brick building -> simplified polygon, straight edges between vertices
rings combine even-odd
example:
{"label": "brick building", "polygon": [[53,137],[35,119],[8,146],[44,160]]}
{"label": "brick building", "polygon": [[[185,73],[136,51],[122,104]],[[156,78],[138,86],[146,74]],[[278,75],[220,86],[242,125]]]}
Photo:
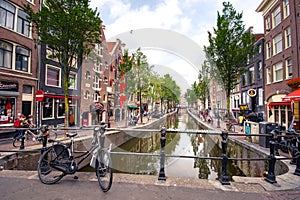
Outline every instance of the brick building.
{"label": "brick building", "polygon": [[299,45],[300,47],[299,39],[300,21],[299,17],[300,9],[300,2],[297,0],[263,0],[255,11],[263,13],[265,40],[265,87],[264,91],[265,95],[265,111],[267,115],[267,121],[279,123],[281,125],[288,127],[292,120],[291,107],[291,102],[281,100],[293,90],[285,83],[290,80],[299,77],[300,73],[299,62]]}
{"label": "brick building", "polygon": [[23,3],[31,3],[33,10],[38,11],[39,7],[39,0],[0,0],[0,70],[0,126],[13,126],[13,121],[19,112],[27,115],[35,113],[35,100],[34,95],[37,89],[37,85],[39,77],[38,59],[39,57],[39,48],[35,44],[33,39],[37,37],[32,31],[29,25],[30,23],[26,18],[27,14],[23,11],[21,7]]}

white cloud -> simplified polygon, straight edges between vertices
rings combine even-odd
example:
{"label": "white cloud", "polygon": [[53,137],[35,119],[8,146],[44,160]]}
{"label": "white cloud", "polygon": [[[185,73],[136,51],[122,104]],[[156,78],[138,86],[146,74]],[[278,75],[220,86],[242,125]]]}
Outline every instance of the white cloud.
{"label": "white cloud", "polygon": [[[184,35],[197,43],[201,47],[208,44],[208,31],[212,32],[214,27],[216,27],[217,17],[217,10],[221,13],[223,8],[222,1],[218,0],[163,0],[143,1],[121,0],[91,0],[91,6],[99,8],[103,22],[106,27],[105,33],[107,40],[122,33],[145,28],[154,28],[174,31]],[[258,7],[262,0],[231,0],[233,7],[239,12],[243,12],[243,18],[246,28],[253,26],[255,33],[263,33],[263,19],[261,13],[256,13],[255,10]],[[151,59],[156,64],[165,64],[166,59],[174,59],[173,66],[183,66],[183,63],[180,63],[177,58],[170,56],[160,56],[156,55],[155,60]],[[190,81],[191,77],[188,73],[190,71],[184,71],[182,72]],[[199,57],[203,56],[203,52],[199,52]],[[155,41],[157,38],[153,38]],[[193,53],[198,54],[198,52]]]}

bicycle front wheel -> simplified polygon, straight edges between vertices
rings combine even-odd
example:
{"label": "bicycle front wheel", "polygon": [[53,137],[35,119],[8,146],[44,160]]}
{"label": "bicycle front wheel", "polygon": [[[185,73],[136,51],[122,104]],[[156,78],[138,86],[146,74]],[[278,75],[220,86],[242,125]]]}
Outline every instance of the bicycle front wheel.
{"label": "bicycle front wheel", "polygon": [[44,152],[41,156],[39,160],[38,167],[38,175],[41,182],[45,184],[53,184],[61,180],[64,175],[64,173],[62,170],[58,170],[60,169],[59,163],[58,165],[61,156],[57,155],[57,151],[55,151],[55,147],[50,147],[49,149]]}
{"label": "bicycle front wheel", "polygon": [[101,151],[100,160],[96,159],[96,175],[98,179],[98,182],[103,192],[108,192],[111,187],[113,178],[112,165],[111,157],[107,151]]}

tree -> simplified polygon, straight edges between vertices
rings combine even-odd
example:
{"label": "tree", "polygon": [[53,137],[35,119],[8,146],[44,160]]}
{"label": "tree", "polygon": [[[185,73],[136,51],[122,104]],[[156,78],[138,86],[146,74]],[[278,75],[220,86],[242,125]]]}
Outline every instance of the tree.
{"label": "tree", "polygon": [[209,66],[206,64],[209,62],[205,61],[204,62],[202,65],[202,67],[199,71],[198,78],[198,83],[194,82],[194,83],[192,86],[193,89],[197,97],[201,102],[204,106],[205,109],[206,107],[206,100],[208,99],[209,95],[209,84],[210,80],[209,71]]}
{"label": "tree", "polygon": [[35,31],[39,37],[39,39],[35,41],[39,44],[44,44],[53,49],[53,54],[51,55],[51,59],[56,59],[63,72],[63,81],[65,108],[65,127],[69,127],[69,104],[68,100],[69,96],[69,88],[72,81],[69,77],[75,63],[78,64],[78,69],[81,65],[81,61],[83,56],[88,54],[95,43],[100,43],[101,25],[102,22],[97,11],[97,9],[93,10],[89,7],[90,0],[47,0],[41,7],[40,11],[35,13],[32,9],[30,3],[24,4],[24,9],[28,15],[28,19],[32,21],[33,31]]}
{"label": "tree", "polygon": [[236,11],[230,3],[231,2],[223,2],[223,7],[224,5],[222,16],[218,11],[217,24],[217,28],[213,28],[213,34],[208,31],[209,46],[204,47],[206,55],[211,67],[213,67],[212,74],[214,78],[220,85],[225,91],[226,96],[228,119],[229,121],[230,113],[230,95],[231,91],[235,88],[238,83],[240,77],[244,72],[244,67],[246,66],[248,59],[254,55],[254,36],[250,32],[246,32],[243,24],[242,17],[242,13],[237,13]]}

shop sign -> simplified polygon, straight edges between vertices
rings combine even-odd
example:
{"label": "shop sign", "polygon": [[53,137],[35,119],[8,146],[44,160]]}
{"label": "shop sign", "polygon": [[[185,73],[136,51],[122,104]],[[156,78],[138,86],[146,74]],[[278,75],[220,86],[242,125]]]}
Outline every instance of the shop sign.
{"label": "shop sign", "polygon": [[0,90],[3,91],[14,91],[18,92],[18,83],[14,82],[4,81],[0,81]]}
{"label": "shop sign", "polygon": [[249,89],[248,92],[247,92],[250,97],[255,97],[256,95],[256,90],[254,89]]}

